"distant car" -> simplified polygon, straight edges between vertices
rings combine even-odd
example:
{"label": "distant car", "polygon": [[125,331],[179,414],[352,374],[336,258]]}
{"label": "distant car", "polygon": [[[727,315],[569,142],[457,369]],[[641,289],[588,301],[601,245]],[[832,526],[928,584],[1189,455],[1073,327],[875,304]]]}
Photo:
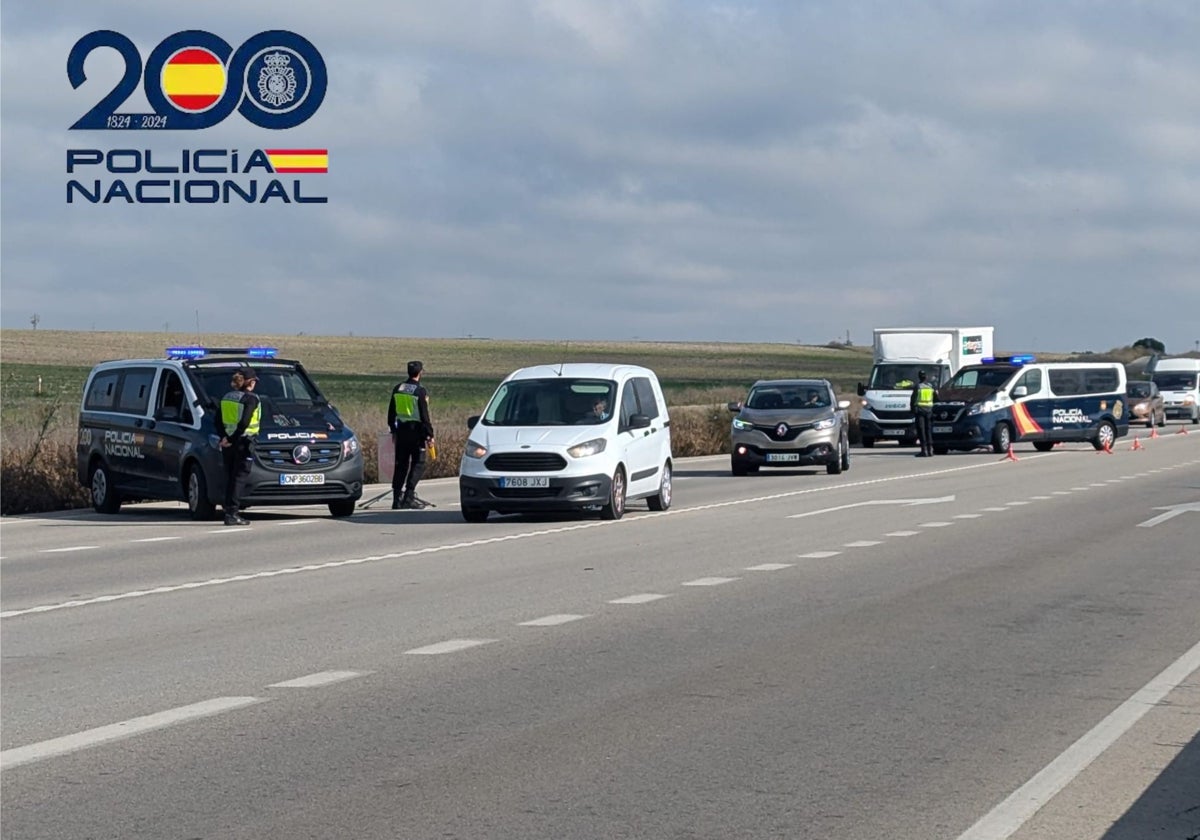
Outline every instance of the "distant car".
{"label": "distant car", "polygon": [[1155,425],[1161,427],[1166,425],[1166,415],[1163,397],[1159,391],[1158,386],[1152,381],[1129,381],[1127,385],[1127,397],[1132,415],[1131,420],[1136,421],[1144,421],[1149,428]]}
{"label": "distant car", "polygon": [[791,380],[760,380],[753,385],[745,401],[728,403],[728,409],[736,414],[731,425],[731,473],[736,476],[757,472],[760,467],[794,467],[804,465],[825,465],[828,474],[838,474],[850,467],[848,433],[847,400],[838,400],[831,384],[827,380],[795,379]]}

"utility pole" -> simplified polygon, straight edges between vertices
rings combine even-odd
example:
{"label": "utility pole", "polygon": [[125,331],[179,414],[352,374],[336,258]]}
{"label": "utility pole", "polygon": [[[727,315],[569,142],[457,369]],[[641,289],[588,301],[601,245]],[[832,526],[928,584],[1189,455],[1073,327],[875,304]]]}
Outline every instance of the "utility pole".
{"label": "utility pole", "polygon": [[39,323],[41,319],[39,314],[34,313],[30,320],[33,329],[36,330]]}

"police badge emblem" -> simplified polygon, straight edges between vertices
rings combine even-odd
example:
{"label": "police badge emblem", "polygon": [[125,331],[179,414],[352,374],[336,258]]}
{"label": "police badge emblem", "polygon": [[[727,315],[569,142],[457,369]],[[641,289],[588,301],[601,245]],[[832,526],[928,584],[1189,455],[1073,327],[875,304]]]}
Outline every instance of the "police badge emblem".
{"label": "police badge emblem", "polygon": [[290,67],[291,57],[281,52],[273,52],[263,58],[264,65],[260,71],[257,86],[261,100],[277,108],[294,100],[297,84],[294,69]]}

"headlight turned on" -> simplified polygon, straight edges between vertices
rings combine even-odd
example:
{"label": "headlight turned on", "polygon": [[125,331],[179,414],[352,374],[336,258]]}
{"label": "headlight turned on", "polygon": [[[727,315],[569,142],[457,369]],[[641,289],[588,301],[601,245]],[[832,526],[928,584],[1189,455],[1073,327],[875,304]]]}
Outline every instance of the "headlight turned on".
{"label": "headlight turned on", "polygon": [[581,443],[567,449],[567,454],[574,458],[583,458],[595,455],[604,451],[606,447],[606,439],[602,438],[597,438],[592,440]]}
{"label": "headlight turned on", "polygon": [[752,428],[753,424],[735,417],[732,421],[733,428],[739,430],[744,430]]}
{"label": "headlight turned on", "polygon": [[352,435],[342,443],[342,452],[343,458],[347,459],[357,454],[360,448],[358,438]]}
{"label": "headlight turned on", "polygon": [[465,446],[464,455],[471,458],[480,459],[487,455],[488,449],[474,441],[468,440]]}
{"label": "headlight turned on", "polygon": [[814,430],[824,430],[832,428],[836,424],[836,419],[831,417],[816,422],[812,425]]}

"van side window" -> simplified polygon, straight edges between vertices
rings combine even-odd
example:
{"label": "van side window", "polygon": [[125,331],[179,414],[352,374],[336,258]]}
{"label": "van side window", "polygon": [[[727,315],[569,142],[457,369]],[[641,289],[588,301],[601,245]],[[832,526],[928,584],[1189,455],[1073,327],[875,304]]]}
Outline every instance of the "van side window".
{"label": "van side window", "polygon": [[1116,370],[1112,368],[1090,368],[1084,370],[1084,393],[1110,393],[1118,390],[1118,378]]}
{"label": "van side window", "polygon": [[98,374],[94,377],[88,391],[84,404],[84,410],[108,411],[114,408],[118,382],[120,377],[119,370]]}
{"label": "van side window", "polygon": [[1078,394],[1082,392],[1082,378],[1080,369],[1056,369],[1052,368],[1048,371],[1050,387],[1056,396],[1069,396]]}
{"label": "van side window", "polygon": [[639,412],[636,395],[634,389],[633,381],[628,381],[624,386],[622,391],[620,409],[620,418],[619,422],[621,428],[628,428],[630,424],[632,416]]}
{"label": "van side window", "polygon": [[191,425],[193,421],[191,410],[187,403],[183,384],[176,371],[165,369],[161,372],[154,413],[155,417]]}
{"label": "van side window", "polygon": [[659,416],[659,408],[649,379],[645,377],[636,377],[632,381],[639,406],[639,412],[653,420]]}
{"label": "van side window", "polygon": [[1025,372],[1015,384],[1013,388],[1024,385],[1028,396],[1035,395],[1041,391],[1042,381],[1042,371],[1038,369],[1030,369]]}
{"label": "van side window", "polygon": [[132,368],[125,371],[118,392],[116,410],[125,413],[145,415],[149,406],[150,393],[156,371],[151,368]]}

